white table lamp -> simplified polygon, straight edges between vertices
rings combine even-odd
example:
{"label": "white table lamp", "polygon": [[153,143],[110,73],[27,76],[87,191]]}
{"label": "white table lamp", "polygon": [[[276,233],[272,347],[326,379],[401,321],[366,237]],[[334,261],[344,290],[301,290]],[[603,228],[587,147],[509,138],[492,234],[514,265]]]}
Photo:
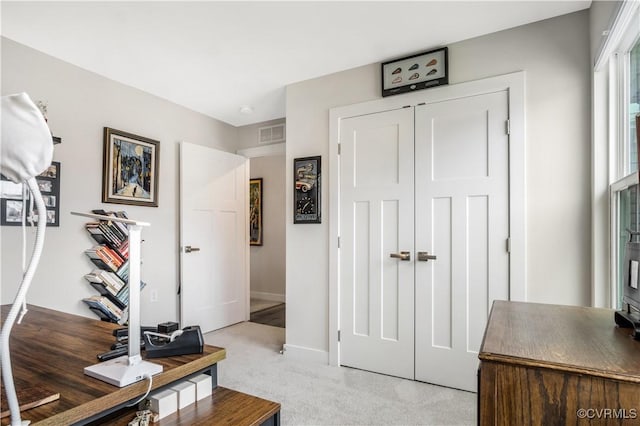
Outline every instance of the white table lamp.
{"label": "white table lamp", "polygon": [[89,366],[84,369],[85,374],[119,387],[123,387],[162,372],[163,368],[161,365],[142,360],[140,353],[140,276],[141,254],[141,232],[143,227],[151,226],[149,223],[110,216],[95,214],[71,212],[71,214],[95,219],[125,223],[129,232],[129,271],[128,284],[129,288],[128,323],[128,354],[120,357]]}

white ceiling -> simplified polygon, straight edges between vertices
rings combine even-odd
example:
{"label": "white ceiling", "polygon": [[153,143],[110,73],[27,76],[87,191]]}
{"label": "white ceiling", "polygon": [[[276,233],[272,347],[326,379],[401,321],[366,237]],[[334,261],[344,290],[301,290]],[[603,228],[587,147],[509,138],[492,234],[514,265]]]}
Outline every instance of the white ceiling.
{"label": "white ceiling", "polygon": [[[450,44],[454,42],[587,8],[591,1],[569,1],[424,1],[402,2],[310,2],[304,1],[260,2],[52,2],[1,2],[1,34],[6,37],[106,77],[137,88],[236,126],[285,117],[285,87],[293,83]],[[241,114],[239,108],[246,105],[253,108],[253,114]]]}

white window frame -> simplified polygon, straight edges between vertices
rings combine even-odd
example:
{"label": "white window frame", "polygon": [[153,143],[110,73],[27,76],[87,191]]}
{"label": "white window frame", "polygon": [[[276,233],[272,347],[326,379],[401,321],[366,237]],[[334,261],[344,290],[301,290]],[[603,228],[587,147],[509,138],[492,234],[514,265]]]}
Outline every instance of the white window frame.
{"label": "white window frame", "polygon": [[621,192],[638,183],[638,173],[632,173],[613,183],[610,187],[611,225],[610,231],[611,263],[610,272],[611,270],[610,283],[610,308],[617,309],[618,294],[619,262],[619,258],[620,254],[619,249],[620,223],[619,219],[620,205],[620,194]]}
{"label": "white window frame", "polygon": [[[595,246],[605,242],[597,238],[598,224],[594,222],[594,278],[592,304],[617,308],[618,294],[619,261],[620,192],[638,183],[638,172],[630,173],[629,122],[628,124],[630,79],[629,72],[629,52],[640,38],[640,8],[637,1],[621,3],[608,37],[599,53],[594,69],[594,81],[598,80],[598,73],[608,73],[607,96],[601,91],[594,90],[594,121],[599,120],[597,102],[607,100],[608,130],[606,138],[608,146],[609,158],[608,165],[594,157],[594,176],[602,174],[600,168],[604,166],[609,168],[608,178],[609,182],[609,259],[608,266],[609,270],[607,300],[599,300],[596,294],[603,283],[597,283],[599,260],[596,255],[601,251]],[[594,197],[598,192],[598,184],[594,180]],[[598,143],[598,136],[594,134],[594,144]],[[599,125],[596,121],[594,128]]]}

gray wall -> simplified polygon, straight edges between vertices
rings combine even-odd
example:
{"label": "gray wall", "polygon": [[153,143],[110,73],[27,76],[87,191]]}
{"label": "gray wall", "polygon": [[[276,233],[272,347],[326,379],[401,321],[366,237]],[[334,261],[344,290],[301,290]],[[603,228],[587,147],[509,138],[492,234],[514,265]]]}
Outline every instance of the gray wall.
{"label": "gray wall", "polygon": [[[589,12],[575,13],[476,38],[450,45],[450,84],[474,80],[522,70],[526,71],[526,121],[527,257],[528,301],[563,304],[588,305],[590,300],[590,115]],[[325,172],[322,195],[324,216],[322,225],[302,226],[292,224],[291,187],[292,173],[287,170],[287,345],[323,352],[328,351],[328,258],[329,230],[327,176]],[[291,85],[287,89],[287,163],[297,156],[323,155],[323,170],[328,170],[329,108],[381,98],[379,63]]]}
{"label": "gray wall", "polygon": [[[152,227],[144,230],[142,277],[148,284],[142,295],[142,321],[146,324],[178,319],[177,302],[179,233],[178,224],[178,141],[200,144],[228,151],[235,151],[237,132],[236,128],[143,92],[107,79],[64,62],[2,37],[2,95],[25,91],[34,99],[48,101],[49,122],[54,133],[64,141],[55,147],[54,160],[61,162],[61,189],[60,228],[47,228],[44,253],[28,297],[29,303],[96,318],[80,300],[96,293],[82,277],[93,268],[82,251],[92,246],[92,241],[84,229],[85,219],[70,215],[70,211],[88,211],[98,208],[109,210],[126,210],[130,217],[150,222]],[[159,208],[139,207],[101,203],[103,127],[112,127],[160,141]],[[12,303],[20,279],[20,229],[16,227],[1,227],[1,255],[2,303]],[[158,302],[150,303],[151,291],[158,291]],[[30,244],[33,240],[33,233],[30,229]]]}

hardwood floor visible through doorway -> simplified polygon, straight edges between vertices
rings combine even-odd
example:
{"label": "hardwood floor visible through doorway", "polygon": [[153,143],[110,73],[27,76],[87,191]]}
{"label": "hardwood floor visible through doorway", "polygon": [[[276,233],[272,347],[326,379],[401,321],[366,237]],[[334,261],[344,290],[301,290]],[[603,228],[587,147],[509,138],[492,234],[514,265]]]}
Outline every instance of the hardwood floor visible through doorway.
{"label": "hardwood floor visible through doorway", "polygon": [[250,322],[273,326],[283,328],[285,328],[285,304],[283,303],[275,306],[251,313],[250,318]]}

